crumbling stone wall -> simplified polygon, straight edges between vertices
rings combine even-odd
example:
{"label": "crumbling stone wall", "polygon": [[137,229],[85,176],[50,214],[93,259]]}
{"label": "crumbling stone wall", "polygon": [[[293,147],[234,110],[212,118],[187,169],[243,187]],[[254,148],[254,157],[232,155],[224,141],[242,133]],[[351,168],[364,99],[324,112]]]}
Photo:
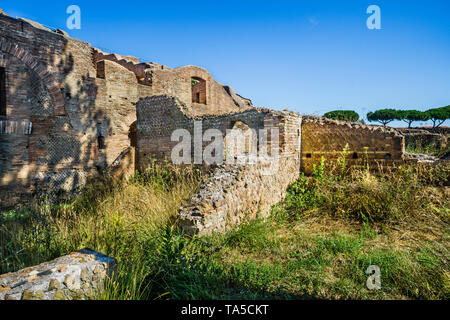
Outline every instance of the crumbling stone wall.
{"label": "crumbling stone wall", "polygon": [[102,290],[105,279],[113,277],[117,267],[117,262],[115,259],[88,249],[84,249],[56,259],[37,266],[31,267],[12,273],[0,275],[0,300],[76,300],[93,298]]}
{"label": "crumbling stone wall", "polygon": [[[172,151],[179,141],[172,141],[171,137],[174,130],[183,129],[190,133],[192,140],[190,159],[195,160],[196,151],[201,153],[210,142],[201,138],[208,129],[219,129],[226,141],[230,130],[243,127],[254,130],[258,137],[254,146],[245,146],[245,149],[252,149],[257,151],[253,160],[247,159],[244,164],[239,164],[238,158],[233,164],[228,163],[224,147],[223,164],[217,166],[213,165],[211,175],[198,194],[192,196],[187,204],[180,211],[180,222],[185,232],[202,234],[217,231],[224,231],[227,227],[239,224],[242,220],[255,218],[258,213],[262,216],[267,215],[273,205],[282,200],[289,185],[298,178],[300,171],[301,133],[301,116],[291,112],[281,112],[258,108],[247,111],[214,117],[206,115],[199,116],[192,112],[178,98],[165,96],[156,96],[143,99],[137,103],[137,126],[138,138],[137,147],[138,167],[144,169],[151,159],[171,159]],[[201,127],[196,128],[195,121],[201,121]],[[266,133],[264,140],[259,139],[259,134]],[[196,130],[202,130],[196,134],[201,137],[195,141]],[[278,133],[278,140],[272,134],[272,130]],[[201,160],[198,164],[208,165]],[[261,155],[261,148],[266,148]]]}
{"label": "crumbling stone wall", "polygon": [[344,149],[348,144],[348,155],[347,160],[349,165],[357,166],[362,164],[363,161],[368,162],[370,166],[385,165],[389,166],[402,161],[405,148],[405,144],[404,137],[395,129],[376,126],[370,126],[359,123],[354,123],[332,120],[324,118],[312,117],[304,117],[302,128],[302,172],[308,174],[312,173],[314,164],[320,164],[322,156],[328,161],[337,161],[342,154]]}

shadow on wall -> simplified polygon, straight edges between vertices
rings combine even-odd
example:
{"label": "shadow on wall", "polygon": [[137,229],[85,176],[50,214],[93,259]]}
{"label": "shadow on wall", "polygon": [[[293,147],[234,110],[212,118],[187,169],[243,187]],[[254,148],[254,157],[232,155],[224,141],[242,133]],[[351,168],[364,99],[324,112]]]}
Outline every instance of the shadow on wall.
{"label": "shadow on wall", "polygon": [[[0,207],[12,206],[27,194],[27,198],[41,193],[59,195],[66,192],[74,192],[85,182],[88,176],[106,168],[105,146],[104,138],[110,134],[110,120],[103,111],[94,107],[98,88],[94,79],[87,74],[73,74],[81,72],[75,68],[73,53],[67,50],[68,40],[61,36],[51,35],[58,38],[55,46],[63,52],[55,55],[54,48],[46,47],[44,42],[40,48],[33,48],[33,53],[47,70],[54,69],[51,73],[59,85],[65,101],[65,114],[59,115],[55,110],[56,101],[41,77],[37,72],[2,48],[0,54],[5,72],[5,79],[7,112],[1,118],[3,126],[0,136]],[[25,134],[15,125],[25,120],[32,124],[31,134]],[[27,53],[31,50],[23,48]]]}

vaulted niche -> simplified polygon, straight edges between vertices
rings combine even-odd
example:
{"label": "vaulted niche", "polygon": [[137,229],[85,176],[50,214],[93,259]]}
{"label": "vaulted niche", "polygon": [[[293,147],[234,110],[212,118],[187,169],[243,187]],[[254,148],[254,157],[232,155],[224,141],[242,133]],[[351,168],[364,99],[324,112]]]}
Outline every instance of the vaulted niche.
{"label": "vaulted niche", "polygon": [[203,104],[207,104],[206,93],[206,81],[203,79],[197,77],[193,77],[192,79],[191,77],[192,93],[192,102],[194,103]]}

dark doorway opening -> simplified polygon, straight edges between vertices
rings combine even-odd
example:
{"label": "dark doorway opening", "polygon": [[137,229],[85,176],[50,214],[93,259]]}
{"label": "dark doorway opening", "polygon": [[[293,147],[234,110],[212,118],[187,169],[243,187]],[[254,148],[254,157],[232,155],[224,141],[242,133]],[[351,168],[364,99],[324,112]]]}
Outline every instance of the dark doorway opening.
{"label": "dark doorway opening", "polygon": [[7,114],[7,110],[6,91],[6,72],[5,68],[1,67],[0,68],[0,116],[6,116]]}
{"label": "dark doorway opening", "polygon": [[105,137],[101,135],[99,135],[98,138],[98,149],[101,150],[106,149]]}

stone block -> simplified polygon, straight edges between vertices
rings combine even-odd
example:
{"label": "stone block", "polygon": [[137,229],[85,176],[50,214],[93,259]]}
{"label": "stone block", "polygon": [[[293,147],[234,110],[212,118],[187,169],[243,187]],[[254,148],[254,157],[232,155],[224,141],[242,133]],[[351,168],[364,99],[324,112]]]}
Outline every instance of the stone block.
{"label": "stone block", "polygon": [[117,267],[117,262],[115,259],[88,249],[84,249],[45,263],[18,271],[0,276],[0,300],[71,300],[95,298],[95,294],[101,291],[105,281],[113,278]]}

